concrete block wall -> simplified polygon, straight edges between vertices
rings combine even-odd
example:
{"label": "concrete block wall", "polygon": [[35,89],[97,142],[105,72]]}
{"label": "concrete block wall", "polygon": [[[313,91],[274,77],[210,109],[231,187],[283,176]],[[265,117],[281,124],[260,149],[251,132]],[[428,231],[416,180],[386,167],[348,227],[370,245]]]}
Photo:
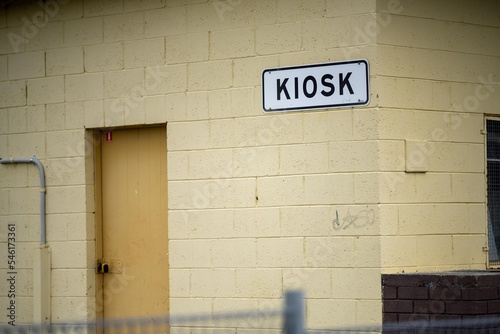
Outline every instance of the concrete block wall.
{"label": "concrete block wall", "polygon": [[[92,132],[85,132],[85,107],[95,101],[85,101],[79,96],[96,94],[100,87],[74,87],[80,77],[84,74],[83,43],[74,36],[76,27],[72,28],[74,20],[81,21],[83,3],[78,1],[53,1],[44,3],[30,2],[0,7],[1,70],[0,81],[1,88],[0,107],[0,157],[28,158],[36,154],[45,167],[47,190],[47,242],[50,246],[52,257],[51,321],[55,324],[71,320],[92,319],[95,315],[95,278],[94,274],[95,250],[93,171],[93,153]],[[35,249],[40,246],[39,209],[39,176],[36,168],[29,165],[1,166],[1,182],[0,218],[2,222],[1,241],[2,255],[7,253],[7,224],[16,224],[16,325],[33,322],[33,258]],[[2,278],[1,305],[6,308],[11,299],[7,297],[6,281]],[[8,272],[6,258],[2,256],[1,272],[3,278]],[[10,318],[3,317],[2,324]]]}
{"label": "concrete block wall", "polygon": [[[363,124],[371,108],[360,109],[356,120],[352,110],[316,111],[302,113],[262,114],[260,76],[263,68],[348,59],[339,45],[342,40],[348,48],[357,46],[350,28],[340,34],[341,26],[369,20],[375,4],[362,3],[352,8],[349,2],[251,1],[237,4],[205,3],[187,7],[187,32],[185,36],[167,37],[167,61],[178,67],[187,61],[187,94],[174,93],[172,97],[181,108],[167,116],[169,175],[171,312],[226,311],[250,307],[265,310],[280,307],[282,294],[286,289],[303,288],[307,296],[308,326],[317,328],[345,324],[381,323],[381,295],[379,283],[362,290],[369,280],[379,281],[380,274],[377,192],[360,190],[370,173],[376,173],[379,163],[375,151],[393,149],[390,143],[378,142],[374,131],[370,134],[352,125],[355,121]],[[374,48],[367,45],[359,56],[373,60]],[[195,40],[198,46],[185,45]],[[324,25],[333,27],[325,33]]]}
{"label": "concrete block wall", "polygon": [[[380,272],[407,269],[459,267],[484,268],[485,221],[484,190],[483,109],[492,114],[498,97],[498,50],[493,47],[499,24],[487,9],[474,16],[465,8],[473,2],[461,1],[459,10],[437,16],[433,2],[320,0],[226,1],[126,1],[54,0],[41,7],[37,1],[0,8],[0,156],[37,156],[47,168],[47,237],[53,251],[53,322],[94,316],[96,307],[94,279],[95,251],[92,129],[167,123],[170,257],[170,309],[172,313],[234,310],[244,307],[267,309],[281,306],[282,293],[288,288],[303,288],[307,295],[308,326],[314,328],[382,323]],[[371,103],[368,107],[276,114],[262,113],[260,77],[264,68],[350,59],[367,58],[370,64]],[[3,167],[0,182],[0,219],[8,222],[37,215],[37,174],[27,166]],[[407,173],[408,161],[416,163],[408,147],[420,147],[427,159],[427,173]],[[28,248],[37,246],[37,226],[32,224],[22,232]],[[479,91],[480,108],[470,111],[478,85],[480,74],[487,82]],[[29,272],[30,252],[19,252]],[[430,28],[437,25],[439,34]]]}
{"label": "concrete block wall", "polygon": [[[431,271],[453,269],[485,269],[487,264],[486,200],[484,115],[497,115],[500,96],[499,46],[493,42],[499,34],[498,3],[488,10],[469,1],[442,1],[438,3],[402,1],[398,12],[391,16],[384,13],[391,5],[391,1],[378,1],[379,28],[377,36],[379,107],[378,111],[379,139],[392,141],[405,148],[399,155],[401,163],[398,168],[381,171],[379,182],[381,202],[397,211],[396,216],[381,233],[381,261],[384,272]],[[413,172],[420,163],[425,165],[421,171]],[[442,5],[443,13],[438,15]]]}
{"label": "concrete block wall", "polygon": [[[281,306],[282,293],[289,288],[304,288],[308,298],[309,325],[315,327],[338,324],[333,314],[341,314],[345,324],[381,322],[380,286],[373,285],[359,296],[358,291],[371,280],[377,281],[380,273],[377,192],[370,188],[378,169],[377,150],[402,150],[388,142],[377,142],[376,133],[366,124],[374,114],[370,108],[272,115],[262,113],[260,75],[264,68],[298,64],[353,59],[349,51],[363,49],[355,58],[367,58],[375,68],[375,44],[355,40],[352,27],[372,20],[376,3],[339,1],[209,1],[106,2],[54,0],[41,7],[38,3],[12,4],[0,10],[0,156],[29,156],[36,154],[47,169],[47,237],[53,256],[52,322],[56,323],[75,318],[92,318],[96,308],[94,278],[94,207],[92,129],[167,123],[169,171],[170,280],[171,312],[226,311],[249,307],[263,309]],[[26,166],[2,167],[2,173],[14,174],[13,178],[2,178],[1,201],[2,219],[9,222],[24,214],[37,215],[37,175]],[[37,245],[36,223],[24,230],[33,248]],[[384,159],[385,166],[400,162]],[[30,252],[19,254],[29,262]],[[28,312],[23,321],[30,322]]]}

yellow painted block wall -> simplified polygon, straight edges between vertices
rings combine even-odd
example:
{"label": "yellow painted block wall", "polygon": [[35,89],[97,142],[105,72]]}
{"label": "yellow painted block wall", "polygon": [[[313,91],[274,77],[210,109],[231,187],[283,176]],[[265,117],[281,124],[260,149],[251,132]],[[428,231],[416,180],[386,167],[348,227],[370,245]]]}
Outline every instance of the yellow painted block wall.
{"label": "yellow painted block wall", "polygon": [[[371,108],[280,114],[262,113],[260,75],[265,68],[366,57],[375,68],[375,42],[356,41],[353,29],[372,20],[376,2],[317,1],[217,1],[97,2],[75,0],[44,8],[47,22],[27,37],[23,25],[43,10],[36,3],[10,6],[0,11],[0,148],[1,156],[29,156],[36,154],[47,168],[47,237],[53,253],[52,321],[56,323],[93,316],[95,310],[93,200],[92,132],[86,129],[167,123],[169,172],[170,279],[171,313],[223,311],[251,308],[280,307],[285,289],[303,288],[307,296],[309,327],[379,323],[381,318],[377,191],[369,188],[379,167],[376,151],[402,150],[388,142],[379,142],[370,123],[374,114]],[[16,176],[12,179],[2,178],[1,202],[3,220],[11,221],[23,213],[37,214],[36,197],[25,202],[27,184],[36,194],[36,173],[23,166],[1,168]],[[35,248],[37,237],[36,223],[24,230]],[[383,163],[387,168],[398,161],[386,159]],[[342,312],[342,322],[329,314]],[[371,280],[370,288],[358,293]]]}
{"label": "yellow painted block wall", "polygon": [[498,3],[488,2],[480,6],[470,1],[408,1],[402,2],[402,12],[388,17],[381,10],[392,1],[378,1],[377,6],[380,19],[385,25],[377,35],[379,105],[379,139],[400,143],[405,149],[399,158],[402,162],[399,168],[380,171],[380,202],[391,204],[398,213],[381,232],[381,261],[384,272],[453,270],[462,269],[485,269],[487,264],[487,243],[484,115],[498,115],[500,98],[499,66],[500,48],[497,42],[500,30]]}
{"label": "yellow painted block wall", "polygon": [[[499,51],[494,36],[498,35],[498,21],[485,9],[474,15],[466,9],[473,1],[462,1],[449,12],[431,1],[263,0],[241,1],[123,1],[55,0],[43,8],[36,2],[0,8],[0,157],[29,157],[35,154],[47,168],[47,239],[51,246],[53,263],[52,322],[57,323],[96,316],[94,276],[95,258],[93,146],[91,129],[167,123],[170,256],[170,309],[172,313],[280,308],[284,290],[302,287],[307,297],[307,324],[310,328],[379,324],[382,316],[380,272],[388,271],[484,267],[485,255],[481,249],[485,241],[483,113],[494,113],[498,100]],[[260,76],[264,68],[352,59],[365,58],[370,62],[371,104],[366,107],[273,114],[262,113]],[[0,221],[17,222],[23,252],[19,252],[24,277],[29,281],[31,249],[37,246],[37,173],[28,166],[2,166],[0,182]],[[427,173],[406,173],[408,148],[426,140]],[[491,92],[474,111],[466,98],[477,91],[481,75],[492,82],[479,92]],[[30,322],[31,290],[22,292],[27,311],[19,321]],[[25,25],[38,19],[41,12],[47,20],[31,31]]]}
{"label": "yellow painted block wall", "polygon": [[[376,173],[379,164],[376,152],[393,148],[389,142],[377,142],[376,131],[369,132],[354,126],[354,122],[365,123],[372,109],[342,110],[273,114],[263,114],[261,104],[261,75],[263,68],[351,59],[347,51],[357,47],[351,27],[370,21],[375,3],[364,2],[354,5],[348,2],[302,1],[251,1],[220,7],[221,3],[204,3],[187,7],[187,31],[185,36],[166,38],[174,43],[169,51],[175,64],[185,63],[189,41],[199,41],[200,49],[195,48],[187,63],[187,93],[176,95],[177,104],[182,106],[167,122],[169,169],[169,208],[171,272],[171,312],[224,311],[246,308],[266,309],[281,307],[283,292],[292,288],[302,288],[307,296],[308,326],[314,328],[381,322],[380,261],[377,192],[364,190],[367,172]],[[356,57],[375,61],[373,46],[365,45]],[[368,289],[361,289],[372,281]],[[386,165],[398,162],[388,160]]]}

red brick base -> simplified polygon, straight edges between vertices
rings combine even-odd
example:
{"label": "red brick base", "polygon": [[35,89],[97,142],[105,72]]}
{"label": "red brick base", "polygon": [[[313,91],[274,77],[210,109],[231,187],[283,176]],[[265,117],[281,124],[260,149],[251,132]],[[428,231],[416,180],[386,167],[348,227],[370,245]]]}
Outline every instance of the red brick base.
{"label": "red brick base", "polygon": [[[459,271],[455,272],[425,273],[382,274],[383,308],[383,324],[408,323],[419,321],[427,322],[432,321],[448,322],[454,326],[461,323],[468,326],[474,318],[478,324],[483,321],[491,323],[494,318],[500,318],[500,271]],[[500,329],[500,319],[497,325]]]}

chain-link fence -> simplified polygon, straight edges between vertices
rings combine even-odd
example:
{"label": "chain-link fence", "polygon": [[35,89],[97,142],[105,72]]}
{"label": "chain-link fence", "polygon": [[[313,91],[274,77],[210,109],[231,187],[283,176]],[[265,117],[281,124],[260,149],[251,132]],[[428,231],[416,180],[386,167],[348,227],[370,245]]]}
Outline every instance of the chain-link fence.
{"label": "chain-link fence", "polygon": [[[246,334],[257,333],[273,333],[296,334],[309,333],[313,334],[328,333],[404,333],[421,334],[440,333],[444,334],[457,333],[500,333],[500,317],[495,315],[441,320],[436,316],[434,320],[388,323],[380,325],[306,329],[305,307],[302,291],[290,291],[285,294],[284,306],[278,310],[255,311],[227,313],[175,316],[151,318],[137,318],[105,320],[94,322],[63,324],[55,324],[48,326],[22,325],[10,326],[4,325],[0,327],[0,333],[17,334],[53,333],[72,334],[103,333],[107,334],[130,333],[181,334],[210,333],[217,334],[242,333]],[[343,319],[338,319],[340,323]]]}
{"label": "chain-link fence", "polygon": [[19,334],[52,333],[71,334],[102,333],[106,334],[131,333],[153,333],[158,334],[167,333],[171,334],[176,333],[182,334],[187,333],[266,333],[281,333],[294,334],[303,333],[304,315],[304,299],[301,291],[290,291],[286,293],[283,307],[275,310],[267,310],[200,314],[189,314],[181,316],[172,315],[160,317],[117,319],[109,319],[92,322],[76,322],[65,324],[53,324],[49,326],[23,325],[10,326],[4,325],[0,327],[0,333]]}

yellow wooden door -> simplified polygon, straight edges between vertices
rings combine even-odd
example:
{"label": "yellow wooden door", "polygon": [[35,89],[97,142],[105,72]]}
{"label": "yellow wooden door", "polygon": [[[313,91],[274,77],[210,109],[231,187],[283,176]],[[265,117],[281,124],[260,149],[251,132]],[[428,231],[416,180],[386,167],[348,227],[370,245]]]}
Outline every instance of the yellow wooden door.
{"label": "yellow wooden door", "polygon": [[156,128],[128,129],[111,131],[111,135],[103,135],[101,141],[101,169],[100,182],[102,221],[101,244],[97,252],[102,254],[102,263],[108,265],[106,273],[98,274],[102,283],[101,299],[104,319],[129,318],[148,318],[168,315],[168,242],[167,219],[167,178],[166,127]]}

